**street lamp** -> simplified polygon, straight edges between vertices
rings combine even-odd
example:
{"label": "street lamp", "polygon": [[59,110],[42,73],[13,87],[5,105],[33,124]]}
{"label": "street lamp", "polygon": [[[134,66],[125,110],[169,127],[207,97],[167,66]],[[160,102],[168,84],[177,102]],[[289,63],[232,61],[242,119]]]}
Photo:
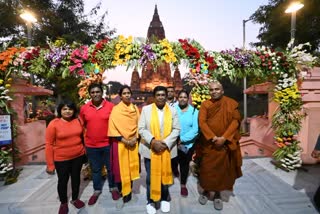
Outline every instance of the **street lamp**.
{"label": "street lamp", "polygon": [[[243,110],[244,120],[243,131],[246,132],[247,132],[247,94],[243,92],[243,104],[244,108]],[[243,50],[245,50],[246,34],[245,28],[246,24],[246,22],[250,21],[252,19],[246,19],[248,20],[243,20]],[[247,87],[247,79],[245,76],[243,79],[243,91],[245,91]]]}
{"label": "street lamp", "polygon": [[293,48],[293,46],[295,38],[296,24],[296,12],[303,7],[305,6],[302,3],[298,2],[293,2],[285,11],[285,13],[291,13],[291,38],[290,42]]}
{"label": "street lamp", "polygon": [[109,101],[111,101],[111,88],[112,84],[108,83],[110,84],[107,84],[108,90]]}
{"label": "street lamp", "polygon": [[30,11],[26,11],[19,16],[26,22],[27,30],[27,34],[28,46],[30,47],[32,44],[32,37],[31,32],[32,28],[32,24],[37,22],[37,20],[34,16]]}
{"label": "street lamp", "polygon": [[[37,22],[37,20],[33,14],[32,12],[26,10],[19,16],[26,22],[27,30],[27,35],[28,47],[31,47],[32,45],[32,36],[31,32],[32,28],[32,24]],[[34,96],[32,96],[32,110],[34,114],[36,111],[36,101]],[[32,73],[30,76],[31,80],[31,84],[33,85],[35,83],[34,76]]]}

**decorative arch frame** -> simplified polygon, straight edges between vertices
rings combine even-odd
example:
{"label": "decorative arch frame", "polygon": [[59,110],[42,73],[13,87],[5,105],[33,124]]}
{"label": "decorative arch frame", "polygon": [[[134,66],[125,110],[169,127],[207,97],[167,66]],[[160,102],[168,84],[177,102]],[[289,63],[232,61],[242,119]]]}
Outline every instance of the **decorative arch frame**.
{"label": "decorative arch frame", "polygon": [[13,76],[24,76],[41,74],[47,76],[58,75],[62,77],[73,76],[82,77],[79,86],[79,96],[85,100],[87,96],[87,87],[93,82],[102,82],[102,71],[122,65],[129,67],[144,67],[148,61],[156,66],[163,62],[169,63],[173,66],[177,66],[182,63],[186,63],[190,71],[187,75],[188,82],[194,86],[191,93],[194,106],[199,107],[202,101],[209,98],[208,83],[214,79],[228,77],[232,82],[247,77],[255,78],[261,82],[270,80],[274,85],[274,95],[273,100],[279,104],[279,108],[274,114],[272,120],[272,126],[275,132],[275,143],[278,147],[273,155],[278,164],[289,170],[293,170],[301,166],[301,150],[297,136],[301,127],[301,121],[304,116],[301,112],[302,100],[299,88],[302,81],[301,69],[310,69],[317,59],[303,49],[311,44],[302,44],[289,49],[293,45],[288,43],[288,49],[281,51],[262,46],[254,50],[235,49],[218,52],[205,50],[197,41],[188,39],[180,39],[174,43],[165,39],[152,44],[142,40],[120,35],[112,39],[107,38],[90,45],[75,44],[67,45],[61,39],[54,42],[48,42],[48,48],[32,47],[10,47],[0,53],[0,94],[0,106],[4,112],[8,112],[7,102],[11,99],[8,93]]}

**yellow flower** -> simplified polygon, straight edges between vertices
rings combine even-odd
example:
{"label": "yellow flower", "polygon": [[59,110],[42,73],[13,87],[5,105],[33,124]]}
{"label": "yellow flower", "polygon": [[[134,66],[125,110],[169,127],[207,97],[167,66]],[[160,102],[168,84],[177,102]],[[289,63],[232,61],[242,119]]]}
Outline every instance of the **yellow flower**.
{"label": "yellow flower", "polygon": [[5,88],[7,88],[7,89],[11,87],[11,85],[9,84],[5,84]]}
{"label": "yellow flower", "polygon": [[164,58],[167,63],[170,63],[170,57],[166,55]]}
{"label": "yellow flower", "polygon": [[3,79],[0,79],[0,85],[2,85],[4,81]]}
{"label": "yellow flower", "polygon": [[131,43],[133,39],[132,35],[131,37],[130,35],[127,40],[129,44],[130,43]]}
{"label": "yellow flower", "polygon": [[130,55],[128,54],[126,54],[125,57],[126,60],[129,60],[130,59]]}

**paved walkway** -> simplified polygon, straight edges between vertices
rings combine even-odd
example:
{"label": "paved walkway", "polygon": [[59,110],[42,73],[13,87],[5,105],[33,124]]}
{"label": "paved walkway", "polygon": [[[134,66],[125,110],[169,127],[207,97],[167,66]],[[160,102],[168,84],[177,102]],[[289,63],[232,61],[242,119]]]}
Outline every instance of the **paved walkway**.
{"label": "paved walkway", "polygon": [[[243,166],[243,177],[237,180],[233,194],[227,192],[222,195],[223,199],[229,202],[224,204],[224,209],[221,211],[214,210],[212,200],[205,205],[198,204],[198,192],[195,178],[190,176],[187,186],[189,190],[189,196],[186,198],[180,198],[180,192],[179,181],[175,178],[175,184],[170,187],[170,191],[172,199],[171,206],[171,213],[176,214],[205,214],[214,213],[237,214],[289,214],[300,213],[306,214],[317,213],[311,201],[314,192],[320,183],[320,165],[306,166],[304,170],[300,170],[288,173],[274,167],[270,162],[270,158],[260,158],[258,159],[245,159]],[[12,185],[6,186],[0,186],[0,213],[3,214],[36,214],[40,213],[49,214],[54,214],[58,212],[59,202],[56,189],[57,181],[56,175],[51,176],[46,174],[44,165],[30,165],[22,167],[24,168],[18,182]],[[104,190],[96,205],[89,207],[87,206],[79,211],[69,205],[69,213],[116,214],[128,213],[135,214],[146,213],[145,208],[146,197],[145,192],[145,174],[143,169],[140,180],[134,183],[134,192],[138,199],[136,203],[130,203],[124,206],[120,211],[115,208],[116,202],[112,201],[111,196],[108,191],[108,185],[104,185]],[[86,181],[81,184],[81,199],[87,202],[92,192],[92,182]],[[156,213],[162,213],[159,209]]]}

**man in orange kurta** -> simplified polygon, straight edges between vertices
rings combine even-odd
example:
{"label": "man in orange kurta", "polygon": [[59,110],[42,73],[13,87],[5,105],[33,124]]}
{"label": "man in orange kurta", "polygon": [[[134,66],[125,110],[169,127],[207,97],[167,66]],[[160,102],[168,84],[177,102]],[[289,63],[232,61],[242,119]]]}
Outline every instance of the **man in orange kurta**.
{"label": "man in orange kurta", "polygon": [[202,133],[199,140],[200,143],[197,148],[196,157],[201,159],[199,175],[200,186],[204,189],[203,195],[200,196],[199,201],[202,205],[206,203],[208,194],[211,190],[215,192],[214,201],[214,206],[217,210],[221,210],[223,206],[220,194],[220,191],[227,190],[232,190],[236,179],[242,175],[241,169],[242,161],[239,144],[240,134],[239,135],[240,114],[238,110],[238,103],[234,100],[223,95],[224,93],[223,87],[220,82],[216,81],[209,83],[209,91],[211,96],[211,100],[204,101],[201,105],[199,113],[199,125]]}

